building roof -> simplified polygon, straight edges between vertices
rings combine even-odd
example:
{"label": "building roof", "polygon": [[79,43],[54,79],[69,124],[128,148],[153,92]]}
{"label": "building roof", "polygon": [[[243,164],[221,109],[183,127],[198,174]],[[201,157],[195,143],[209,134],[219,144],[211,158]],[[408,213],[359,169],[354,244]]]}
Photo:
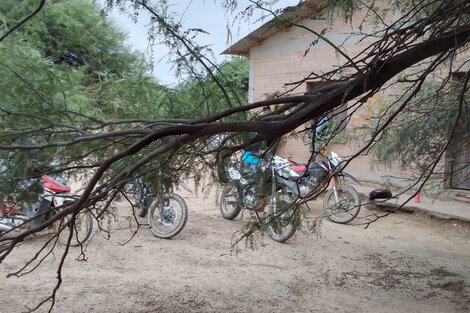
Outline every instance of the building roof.
{"label": "building roof", "polygon": [[278,32],[291,26],[291,24],[299,21],[309,16],[318,15],[327,5],[328,1],[322,0],[305,0],[305,1],[295,6],[286,7],[282,12],[282,13],[261,26],[225,50],[221,54],[248,56],[251,47],[259,43],[266,38]]}

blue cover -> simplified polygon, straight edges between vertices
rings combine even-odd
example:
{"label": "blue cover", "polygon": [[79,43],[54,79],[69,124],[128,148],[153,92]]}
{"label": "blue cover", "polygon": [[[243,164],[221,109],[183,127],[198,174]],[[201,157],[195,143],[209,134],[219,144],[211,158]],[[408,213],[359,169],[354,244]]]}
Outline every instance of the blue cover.
{"label": "blue cover", "polygon": [[251,165],[256,165],[260,163],[260,157],[251,153],[252,152],[246,151],[245,151],[242,156],[242,159],[246,164]]}

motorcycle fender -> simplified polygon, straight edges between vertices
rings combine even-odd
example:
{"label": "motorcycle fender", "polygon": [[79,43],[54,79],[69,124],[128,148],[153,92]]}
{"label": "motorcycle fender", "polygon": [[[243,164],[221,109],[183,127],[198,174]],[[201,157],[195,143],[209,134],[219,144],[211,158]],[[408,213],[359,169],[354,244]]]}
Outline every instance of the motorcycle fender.
{"label": "motorcycle fender", "polygon": [[193,192],[189,186],[184,181],[180,180],[179,182],[179,186],[180,186],[186,190],[187,191],[191,193],[193,193]]}
{"label": "motorcycle fender", "polygon": [[362,185],[355,177],[350,174],[343,171],[342,173],[342,177],[343,176],[352,180],[357,183],[357,184]]}

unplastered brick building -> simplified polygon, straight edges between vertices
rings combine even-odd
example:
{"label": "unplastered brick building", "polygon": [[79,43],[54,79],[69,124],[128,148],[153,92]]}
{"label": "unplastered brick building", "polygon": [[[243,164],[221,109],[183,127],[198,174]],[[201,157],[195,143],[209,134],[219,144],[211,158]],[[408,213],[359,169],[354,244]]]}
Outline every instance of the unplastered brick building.
{"label": "unplastered brick building", "polygon": [[[369,8],[365,6],[355,12],[353,16],[346,18],[338,12],[325,11],[329,1],[315,0],[307,0],[296,6],[287,8],[280,14],[226,49],[223,54],[243,56],[249,58],[250,64],[249,91],[249,102],[263,100],[272,95],[286,92],[291,95],[303,94],[329,81],[305,80],[312,72],[325,73],[344,64],[347,60],[338,50],[338,48],[348,56],[358,55],[373,41],[373,37],[365,39],[359,32],[370,33],[377,30],[378,24],[373,22],[376,17]],[[354,155],[361,145],[361,132],[367,132],[372,119],[389,102],[393,92],[391,88],[387,93],[381,93],[369,98],[365,104],[353,112],[344,111],[340,117],[350,115],[350,119],[342,135],[327,147],[332,150],[345,158]],[[400,179],[408,177],[412,174],[400,170],[398,166],[386,167],[375,163],[367,156],[362,156],[353,160],[348,167],[348,171],[363,179],[400,184]],[[297,135],[285,137],[277,153],[297,161],[304,162],[310,159],[312,146],[307,132],[301,130],[312,125],[306,125],[297,130]],[[458,179],[454,179],[454,186],[448,183],[446,187],[455,188],[470,189],[470,166],[466,166]],[[470,140],[466,141],[464,151],[458,151],[459,155],[448,158],[448,162],[457,160],[461,164],[470,164]],[[389,23],[401,17],[399,11],[389,9],[384,22]],[[389,0],[374,1],[374,6],[388,10]],[[318,34],[322,35],[326,39],[319,39]],[[469,52],[462,57],[469,57]]]}

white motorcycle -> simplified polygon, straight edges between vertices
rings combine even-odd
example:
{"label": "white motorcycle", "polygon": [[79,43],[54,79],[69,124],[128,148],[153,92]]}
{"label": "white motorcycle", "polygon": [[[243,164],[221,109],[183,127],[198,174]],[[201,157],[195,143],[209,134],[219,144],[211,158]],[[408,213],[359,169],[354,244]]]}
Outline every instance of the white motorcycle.
{"label": "white motorcycle", "polygon": [[349,222],[356,218],[359,213],[361,205],[360,194],[351,186],[346,183],[346,178],[350,179],[360,184],[353,176],[343,171],[341,164],[342,160],[333,150],[330,155],[326,157],[327,161],[313,161],[308,165],[300,164],[290,161],[278,156],[274,156],[274,162],[277,167],[281,169],[281,176],[280,180],[286,185],[290,185],[290,190],[298,197],[302,198],[307,197],[313,193],[318,194],[320,190],[328,185],[332,187],[326,191],[323,202],[323,207],[326,217],[333,222],[344,224]]}

